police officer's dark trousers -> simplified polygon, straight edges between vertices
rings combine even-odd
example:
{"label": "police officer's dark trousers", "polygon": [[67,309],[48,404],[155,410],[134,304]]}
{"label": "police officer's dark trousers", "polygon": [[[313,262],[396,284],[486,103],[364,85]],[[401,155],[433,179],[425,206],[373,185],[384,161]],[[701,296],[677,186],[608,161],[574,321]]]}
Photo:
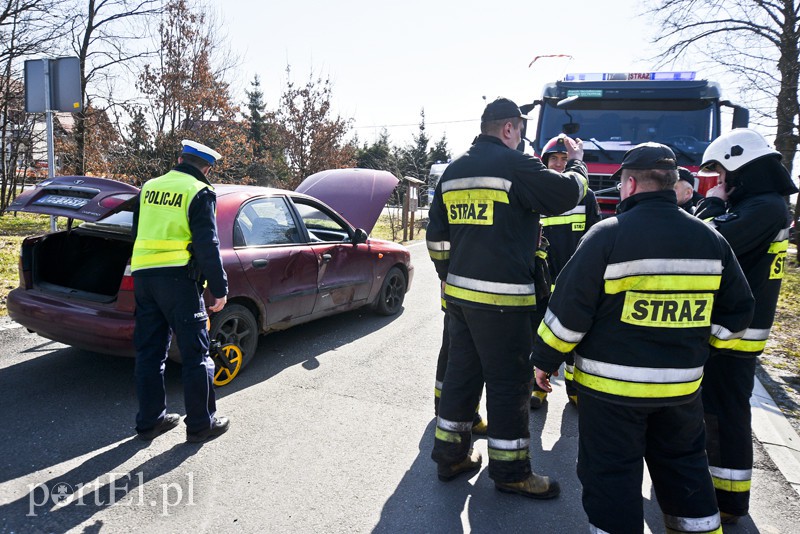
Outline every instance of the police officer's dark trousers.
{"label": "police officer's dark trousers", "polygon": [[579,441],[578,474],[583,487],[583,505],[591,525],[611,534],[643,532],[642,493],[643,457],[646,461],[668,531],[689,532],[714,532],[719,526],[718,511],[706,456],[702,401],[699,396],[687,403],[675,406],[637,407],[612,403],[581,391],[579,405]]}
{"label": "police officer's dark trousers", "polygon": [[164,382],[164,369],[172,331],[181,354],[187,432],[195,433],[208,429],[216,409],[213,382],[214,365],[208,354],[209,340],[206,322],[207,315],[202,297],[202,288],[192,278],[178,276],[136,276],[134,284],[136,307],[134,342],[136,350],[135,377],[139,408],[136,420],[137,431],[144,431],[154,427],[166,412],[166,394]]}
{"label": "police officer's dark trousers", "polygon": [[532,376],[529,358],[532,342],[531,315],[527,312],[500,312],[458,305],[448,302],[450,345],[448,364],[442,387],[435,441],[432,457],[439,464],[450,465],[463,461],[471,446],[471,429],[476,407],[485,381],[488,421],[489,477],[498,482],[517,482],[526,479],[531,473],[529,450],[529,426],[528,407]]}
{"label": "police officer's dark trousers", "polygon": [[738,357],[718,352],[712,354],[705,366],[702,387],[702,399],[704,404],[707,438],[706,444],[710,467],[720,510],[733,515],[742,516],[748,514],[753,458],[750,399],[753,390],[756,361],[756,357]]}

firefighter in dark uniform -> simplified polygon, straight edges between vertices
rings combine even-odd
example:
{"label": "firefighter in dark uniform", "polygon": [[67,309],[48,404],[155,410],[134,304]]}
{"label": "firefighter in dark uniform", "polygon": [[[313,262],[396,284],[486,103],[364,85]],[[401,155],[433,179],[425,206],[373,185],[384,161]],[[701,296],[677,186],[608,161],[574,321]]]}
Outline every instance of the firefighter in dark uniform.
{"label": "firefighter in dark uniform", "polygon": [[754,300],[731,248],[720,235],[677,207],[674,185],[678,174],[674,152],[662,144],[644,143],[626,152],[618,175],[622,175],[618,215],[594,225],[561,273],[538,333],[532,356],[537,381],[544,390],[550,390],[547,372],[555,372],[571,351],[575,351],[575,381],[580,393],[578,474],[583,487],[583,506],[594,532],[643,533],[642,493],[643,457],[646,461],[668,532],[722,533],[706,452],[700,384],[711,346],[723,346],[742,336],[752,314]]}
{"label": "firefighter in dark uniform", "polygon": [[753,456],[749,399],[753,390],[756,359],[764,350],[774,317],[783,274],[791,218],[784,197],[798,192],[788,172],[780,162],[780,154],[771,148],[761,135],[751,129],[735,129],[714,140],[705,151],[701,169],[719,174],[719,184],[707,192],[706,198],[699,203],[695,215],[711,224],[730,243],[747,278],[755,298],[755,313],[742,340],[714,351],[706,367],[702,390],[707,430],[707,451],[720,509],[725,523],[734,523],[748,512]]}
{"label": "firefighter in dark uniform", "polygon": [[178,425],[179,414],[167,413],[164,371],[168,348],[173,333],[181,354],[187,442],[202,442],[224,433],[230,424],[226,417],[217,417],[213,385],[214,365],[209,355],[208,317],[203,297],[203,287],[206,282],[214,301],[208,309],[213,312],[221,311],[226,302],[227,278],[222,265],[215,218],[216,196],[206,176],[221,154],[204,145],[185,139],[178,165],[165,175],[146,182],[142,188],[134,215],[134,243],[131,264],[136,304],[134,340],[136,352],[135,378],[139,409],[136,419],[136,431],[140,439],[150,440]]}
{"label": "firefighter in dark uniform", "polygon": [[[547,242],[546,255],[550,278],[554,283],[561,270],[575,251],[579,241],[591,227],[602,219],[599,206],[593,191],[589,189],[582,202],[573,209],[554,217],[542,217],[543,235]],[[550,169],[560,172],[565,170],[568,159],[565,142],[566,136],[562,134],[551,139],[543,148],[541,158],[543,163]],[[570,404],[577,407],[577,391],[573,383],[573,356],[569,355],[565,364],[564,383]],[[531,409],[539,409],[546,399],[548,393],[534,384],[530,405]],[[539,320],[543,315],[545,310],[541,310]],[[538,326],[538,319],[534,326]]]}
{"label": "firefighter in dark uniform", "polygon": [[427,245],[440,279],[446,282],[444,291],[449,319],[450,340],[448,365],[442,386],[432,458],[437,462],[439,479],[448,480],[480,468],[481,456],[470,448],[474,410],[485,382],[487,396],[489,475],[498,490],[540,499],[557,497],[559,490],[557,482],[531,472],[528,403],[533,374],[528,360],[533,339],[531,312],[537,308],[532,268],[535,247],[530,246],[538,231],[540,213],[554,215],[569,210],[582,200],[586,190],[586,167],[581,161],[583,152],[580,143],[567,144],[571,160],[564,174],[546,169],[539,159],[515,150],[521,141],[524,118],[516,104],[507,99],[498,99],[487,105],[481,118],[481,133],[466,153],[450,163],[437,186],[427,231]]}

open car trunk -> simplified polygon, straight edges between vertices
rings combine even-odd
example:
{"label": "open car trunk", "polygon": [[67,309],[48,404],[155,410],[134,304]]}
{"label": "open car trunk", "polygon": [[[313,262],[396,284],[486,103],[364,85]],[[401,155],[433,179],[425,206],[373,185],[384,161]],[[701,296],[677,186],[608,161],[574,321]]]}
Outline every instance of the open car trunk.
{"label": "open car trunk", "polygon": [[77,229],[69,231],[64,231],[24,240],[22,251],[23,270],[30,273],[33,288],[49,293],[58,293],[69,297],[96,302],[108,303],[116,300],[122,279],[132,252],[132,242],[116,236],[103,237],[92,233],[84,233]]}

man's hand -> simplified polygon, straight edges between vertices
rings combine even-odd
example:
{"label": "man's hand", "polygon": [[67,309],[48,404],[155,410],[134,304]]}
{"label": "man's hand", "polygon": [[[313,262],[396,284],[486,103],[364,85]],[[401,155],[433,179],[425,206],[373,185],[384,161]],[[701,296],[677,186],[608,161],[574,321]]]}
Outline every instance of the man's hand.
{"label": "man's hand", "polygon": [[568,159],[572,159],[583,160],[584,155],[583,144],[582,140],[578,139],[574,140],[567,136],[564,136],[564,140],[567,151]]}
{"label": "man's hand", "polygon": [[727,201],[729,193],[726,189],[725,184],[718,184],[707,191],[706,198],[713,197],[719,198],[724,201]]}
{"label": "man's hand", "polygon": [[215,299],[212,305],[208,307],[208,310],[215,313],[221,311],[224,307],[227,301],[227,296],[220,298],[215,298]]}
{"label": "man's hand", "polygon": [[558,370],[552,373],[548,373],[538,368],[534,368],[535,378],[538,385],[541,389],[549,393],[552,392],[552,387],[549,380],[549,376],[558,376]]}

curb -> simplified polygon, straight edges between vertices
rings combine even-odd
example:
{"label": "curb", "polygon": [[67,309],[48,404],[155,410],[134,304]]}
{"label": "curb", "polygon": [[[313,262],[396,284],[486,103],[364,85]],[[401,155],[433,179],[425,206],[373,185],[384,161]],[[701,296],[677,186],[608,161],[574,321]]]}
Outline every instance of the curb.
{"label": "curb", "polygon": [[753,393],[750,399],[753,432],[781,473],[796,492],[800,495],[800,438],[757,377],[755,379]]}

